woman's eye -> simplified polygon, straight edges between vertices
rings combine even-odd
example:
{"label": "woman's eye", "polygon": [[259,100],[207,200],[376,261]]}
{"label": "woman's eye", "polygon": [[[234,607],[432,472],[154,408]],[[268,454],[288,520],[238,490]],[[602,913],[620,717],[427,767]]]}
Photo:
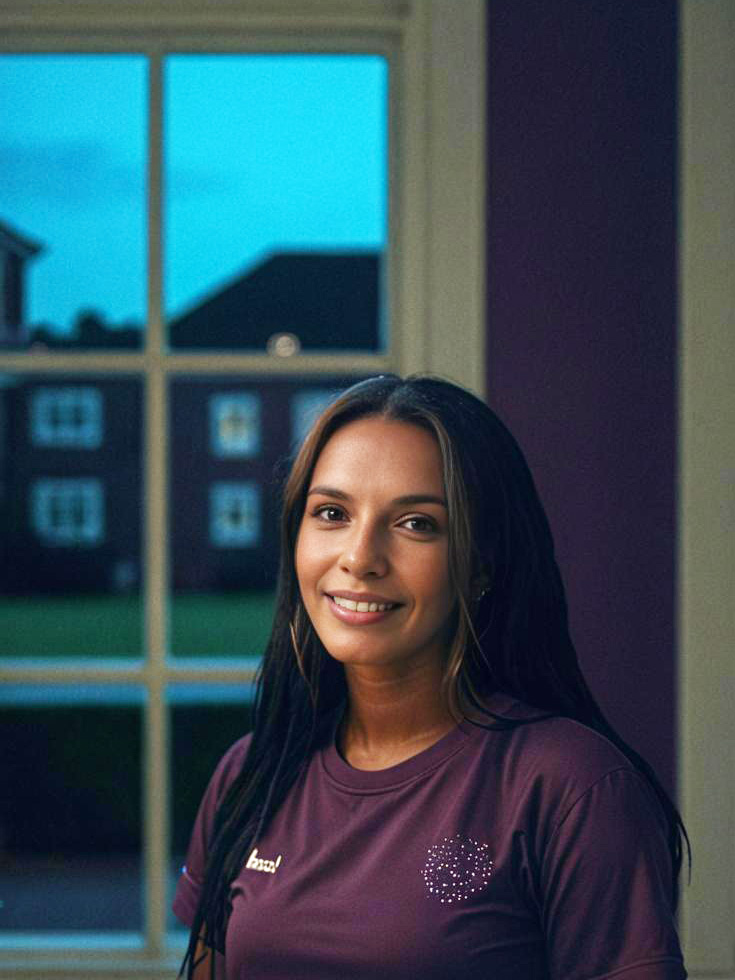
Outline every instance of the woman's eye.
{"label": "woman's eye", "polygon": [[421,533],[432,532],[436,530],[436,526],[435,522],[426,517],[418,516],[414,516],[406,519],[402,522],[402,526],[406,527],[408,530]]}
{"label": "woman's eye", "polygon": [[340,508],[333,505],[319,507],[314,514],[316,516],[327,522],[337,522],[343,520],[345,517],[344,511]]}

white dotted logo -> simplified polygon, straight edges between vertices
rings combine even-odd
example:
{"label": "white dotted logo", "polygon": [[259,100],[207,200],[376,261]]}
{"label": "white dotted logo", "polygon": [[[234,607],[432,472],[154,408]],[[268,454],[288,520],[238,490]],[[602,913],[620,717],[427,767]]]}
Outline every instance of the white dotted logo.
{"label": "white dotted logo", "polygon": [[456,835],[430,847],[427,860],[421,872],[429,894],[443,903],[448,904],[464,900],[485,887],[492,873],[493,863],[488,854],[488,844],[482,843],[462,835]]}

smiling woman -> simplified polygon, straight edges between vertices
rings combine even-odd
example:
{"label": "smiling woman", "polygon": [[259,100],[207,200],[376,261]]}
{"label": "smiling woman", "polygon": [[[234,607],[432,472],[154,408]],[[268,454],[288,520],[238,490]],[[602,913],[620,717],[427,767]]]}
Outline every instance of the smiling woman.
{"label": "smiling woman", "polygon": [[371,417],[347,425],[333,436],[319,457],[298,537],[296,552],[296,569],[305,610],[324,647],[350,671],[354,667],[402,667],[408,669],[431,660],[439,673],[455,598],[449,581],[446,506],[443,499],[441,456],[437,442],[428,432],[415,426]]}
{"label": "smiling woman", "polygon": [[399,763],[455,726],[440,689],[445,657],[451,643],[456,595],[449,576],[447,504],[444,499],[441,452],[434,436],[416,425],[370,416],[345,426],[333,435],[317,460],[297,541],[295,563],[302,600],[309,620],[325,649],[344,667],[351,702],[350,725],[343,728],[343,756],[361,769],[378,769]]}
{"label": "smiling woman", "polygon": [[348,388],[316,421],[294,462],[284,493],[280,579],[274,625],[260,674],[253,733],[237,742],[220,763],[204,796],[174,903],[175,912],[191,929],[187,976],[363,978],[510,978],[576,980],[624,975],[631,980],[681,980],[686,977],[673,921],[684,834],[679,815],[648,765],[612,730],[585,685],[568,631],[565,599],[548,524],[520,449],[498,418],[479,399],[439,378],[381,376]]}

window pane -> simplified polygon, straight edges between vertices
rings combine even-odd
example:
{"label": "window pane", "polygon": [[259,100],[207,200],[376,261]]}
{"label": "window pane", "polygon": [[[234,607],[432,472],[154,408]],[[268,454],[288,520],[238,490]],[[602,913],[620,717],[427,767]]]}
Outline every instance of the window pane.
{"label": "window pane", "polygon": [[145,313],[145,207],[146,59],[130,55],[28,55],[0,55],[0,272],[0,346],[68,348],[127,348],[140,346]]}
{"label": "window pane", "polygon": [[387,62],[376,55],[175,55],[165,61],[165,299],[171,347],[250,348],[285,356],[298,350],[359,349],[377,351],[385,348],[386,332],[382,267],[387,238]]}
{"label": "window pane", "polygon": [[171,651],[175,656],[261,655],[270,632],[278,561],[278,490],[290,457],[319,411],[355,378],[287,379],[209,377],[176,379],[171,386],[171,535],[173,587]]}
{"label": "window pane", "polygon": [[[253,686],[227,687],[220,685],[187,686],[183,685],[171,685],[169,692],[171,727],[171,781],[173,802],[171,820],[171,864],[170,899],[181,871],[197,811],[208,782],[218,762],[227,749],[253,727],[251,719]],[[183,926],[169,912],[169,927],[183,931]]]}
{"label": "window pane", "polygon": [[139,656],[142,650],[140,585],[141,493],[141,389],[137,380],[103,377],[4,376],[0,380],[0,656]]}
{"label": "window pane", "polygon": [[30,687],[7,685],[0,688],[0,742],[3,746],[4,791],[0,796],[0,835],[3,859],[0,865],[0,947],[4,934],[27,931],[75,931],[104,932],[137,931],[142,928],[141,824],[141,693],[130,687]]}

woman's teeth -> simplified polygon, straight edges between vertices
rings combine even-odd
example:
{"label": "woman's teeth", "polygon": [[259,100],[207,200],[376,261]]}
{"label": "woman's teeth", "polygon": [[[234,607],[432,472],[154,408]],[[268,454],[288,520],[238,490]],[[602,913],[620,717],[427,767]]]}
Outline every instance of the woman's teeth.
{"label": "woman's teeth", "polygon": [[341,607],[352,611],[363,612],[368,612],[385,611],[394,607],[395,603],[384,603],[361,601],[357,601],[337,596],[332,596],[333,603]]}

